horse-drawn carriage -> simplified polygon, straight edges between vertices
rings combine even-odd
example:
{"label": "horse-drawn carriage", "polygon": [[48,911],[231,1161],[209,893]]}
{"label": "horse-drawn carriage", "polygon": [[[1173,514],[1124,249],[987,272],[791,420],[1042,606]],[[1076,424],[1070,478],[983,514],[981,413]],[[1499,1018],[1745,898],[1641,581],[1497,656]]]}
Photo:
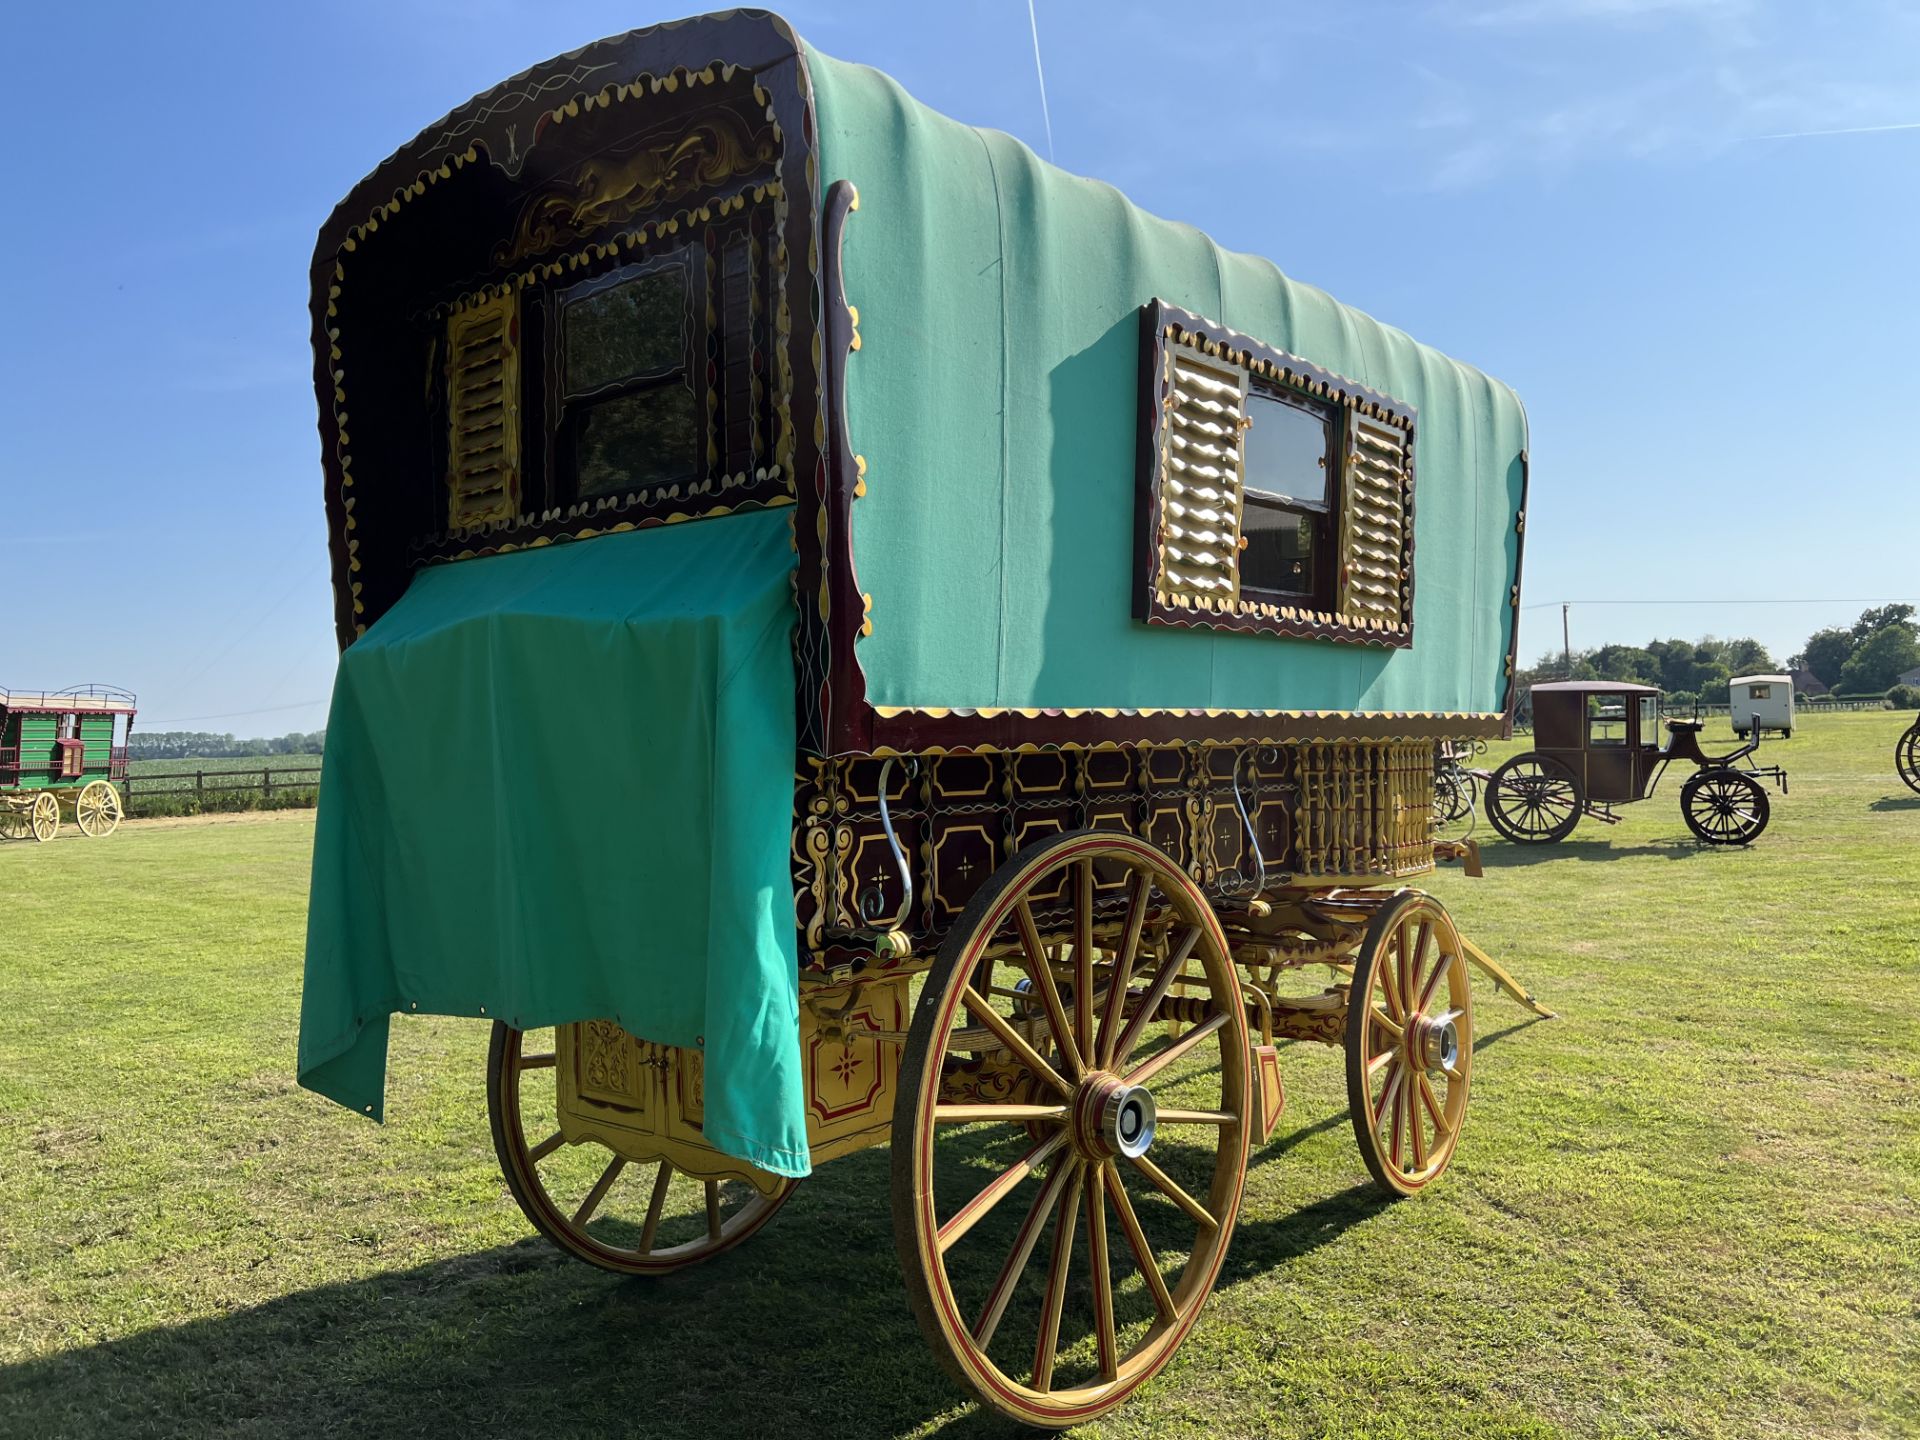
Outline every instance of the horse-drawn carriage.
{"label": "horse-drawn carriage", "polygon": [[1920,719],[1918,719],[1896,740],[1895,755],[1896,770],[1902,780],[1916,793],[1920,793]]}
{"label": "horse-drawn carriage", "polygon": [[[1745,845],[1759,837],[1770,819],[1770,800],[1759,782],[1763,777],[1787,789],[1784,769],[1758,766],[1751,759],[1760,747],[1761,726],[1752,726],[1745,745],[1718,755],[1707,755],[1699,744],[1703,721],[1661,717],[1658,688],[1615,681],[1561,681],[1531,687],[1535,748],[1507,760],[1484,781],[1487,817],[1501,836],[1520,844],[1556,843],[1568,837],[1583,816],[1617,824],[1613,806],[1651,798],[1668,766],[1677,760],[1696,767],[1680,788],[1680,806],[1685,823],[1700,842],[1712,845]],[[1659,739],[1663,723],[1669,739]]]}
{"label": "horse-drawn carriage", "polygon": [[1508,706],[1527,472],[1524,414],[1511,391],[1251,259],[919,106],[883,76],[807,49],[778,18],[741,11],[594,43],[480,95],[394,154],[326,222],[315,254],[313,320],[341,657],[318,823],[300,1062],[303,1084],[378,1116],[392,1013],[487,1017],[492,1131],[508,1186],[533,1224],[566,1251],[617,1272],[662,1274],[720,1253],[761,1228],[814,1165],[891,1142],[896,1237],[911,1299],[932,1347],[972,1394],[1012,1417],[1058,1427],[1105,1411],[1163,1366],[1219,1275],[1250,1151],[1278,1122],[1283,1039],[1343,1047],[1354,1131],[1368,1171],[1397,1195],[1428,1188],[1456,1153],[1474,1056],[1470,966],[1519,992],[1414,883],[1449,853],[1431,834],[1434,745],[1497,734]]}
{"label": "horse-drawn carriage", "polygon": [[56,836],[64,814],[89,838],[103,837],[116,829],[122,816],[122,802],[114,782],[124,782],[127,771],[126,739],[135,714],[136,698],[126,691],[99,685],[84,685],[53,692],[0,691],[0,839],[31,838],[44,842]]}

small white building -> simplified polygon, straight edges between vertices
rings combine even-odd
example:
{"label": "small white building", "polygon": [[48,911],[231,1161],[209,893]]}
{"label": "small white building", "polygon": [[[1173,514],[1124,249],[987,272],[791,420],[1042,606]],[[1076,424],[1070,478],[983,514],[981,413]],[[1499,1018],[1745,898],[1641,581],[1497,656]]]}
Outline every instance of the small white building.
{"label": "small white building", "polygon": [[1790,738],[1794,722],[1794,690],[1792,677],[1785,674],[1762,674],[1733,678],[1729,683],[1731,725],[1736,734],[1744,737],[1756,726],[1762,730],[1777,730]]}

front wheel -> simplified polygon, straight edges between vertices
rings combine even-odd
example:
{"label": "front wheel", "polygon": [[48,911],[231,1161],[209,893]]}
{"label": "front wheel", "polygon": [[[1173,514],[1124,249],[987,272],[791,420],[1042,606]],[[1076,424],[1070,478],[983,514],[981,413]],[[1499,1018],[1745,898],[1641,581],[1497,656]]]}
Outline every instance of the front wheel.
{"label": "front wheel", "polygon": [[[910,1301],[928,1342],[948,1370],[981,1403],[1022,1424],[1059,1430],[1108,1412],[1166,1365],[1206,1303],[1225,1256],[1243,1189],[1253,1100],[1242,990],[1217,919],[1196,884],[1160,850],[1128,834],[1080,830],[1029,845],[993,874],[964,910],[940,949],[918,1003],[904,1057],[893,1127],[894,1228]],[[1168,1041],[1154,1021],[1182,1020],[1181,1036]]]}
{"label": "front wheel", "polygon": [[1754,779],[1730,769],[1715,768],[1698,771],[1685,782],[1681,792],[1681,806],[1687,826],[1701,842],[1713,845],[1746,845],[1762,834],[1770,818],[1770,802],[1764,789]]}
{"label": "front wheel", "polygon": [[1486,786],[1486,809],[1489,820],[1497,832],[1510,841],[1525,844],[1557,843],[1572,833],[1584,808],[1584,798],[1579,781],[1570,769],[1559,761],[1531,752],[1510,759],[1495,771]]}
{"label": "front wheel", "polygon": [[1355,960],[1349,999],[1345,1056],[1351,1121],[1364,1162],[1378,1185],[1396,1196],[1418,1194],[1445,1171],[1454,1153],[1466,1112],[1472,1058],[1473,1024],[1468,968],[1463,948],[1444,906],[1423,892],[1409,891],[1394,897],[1373,916]]}

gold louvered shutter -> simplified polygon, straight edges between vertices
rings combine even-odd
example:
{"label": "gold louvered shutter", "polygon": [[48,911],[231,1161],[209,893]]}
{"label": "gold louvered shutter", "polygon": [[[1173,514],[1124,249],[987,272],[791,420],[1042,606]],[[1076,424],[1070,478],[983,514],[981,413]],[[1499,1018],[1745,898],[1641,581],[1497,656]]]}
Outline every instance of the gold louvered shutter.
{"label": "gold louvered shutter", "polygon": [[1182,344],[1168,344],[1164,350],[1167,357],[1165,413],[1162,434],[1158,588],[1161,601],[1185,607],[1228,609],[1239,598],[1239,562],[1247,372],[1238,365],[1218,360]]}
{"label": "gold louvered shutter", "polygon": [[513,518],[519,509],[518,356],[515,297],[511,292],[453,313],[449,320],[447,361],[449,430],[448,462],[449,528],[460,529]]}
{"label": "gold louvered shutter", "polygon": [[1408,619],[1409,436],[1397,425],[1371,417],[1358,408],[1348,410],[1348,438],[1341,529],[1341,581],[1337,607],[1341,621],[1371,628],[1400,628]]}

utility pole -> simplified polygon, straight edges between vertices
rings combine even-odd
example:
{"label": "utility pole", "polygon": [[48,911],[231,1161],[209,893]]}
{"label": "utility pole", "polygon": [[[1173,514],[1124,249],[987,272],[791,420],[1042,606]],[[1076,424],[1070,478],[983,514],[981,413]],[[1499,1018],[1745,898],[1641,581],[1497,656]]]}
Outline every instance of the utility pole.
{"label": "utility pole", "polygon": [[1572,679],[1572,665],[1570,641],[1569,611],[1571,605],[1563,602],[1563,635],[1564,665],[1567,679]]}

